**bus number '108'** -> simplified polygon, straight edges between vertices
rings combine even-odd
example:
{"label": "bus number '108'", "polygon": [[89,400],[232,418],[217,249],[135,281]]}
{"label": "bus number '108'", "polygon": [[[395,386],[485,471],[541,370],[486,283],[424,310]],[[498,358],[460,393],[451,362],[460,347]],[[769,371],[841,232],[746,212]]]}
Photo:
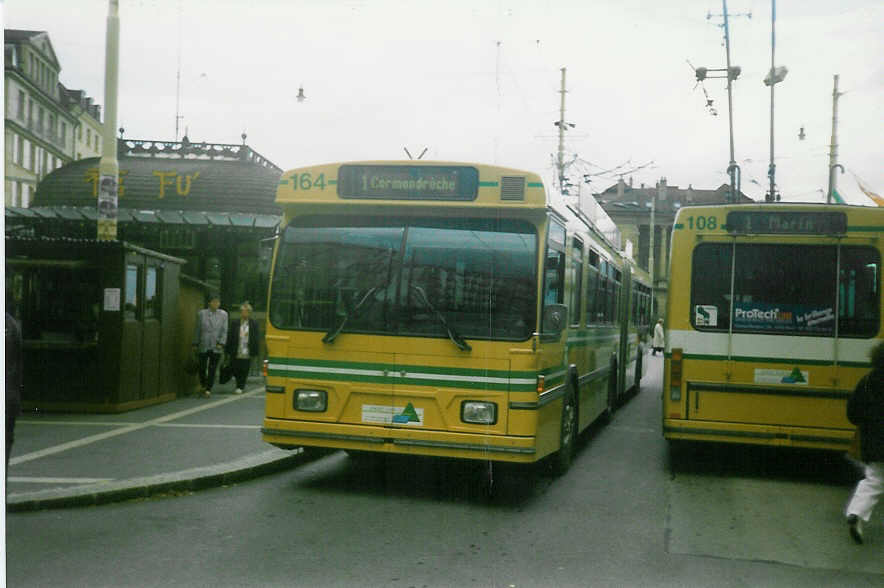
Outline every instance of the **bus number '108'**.
{"label": "bus number '108'", "polygon": [[689,230],[714,230],[718,227],[717,216],[699,216],[695,218],[693,215],[686,218]]}

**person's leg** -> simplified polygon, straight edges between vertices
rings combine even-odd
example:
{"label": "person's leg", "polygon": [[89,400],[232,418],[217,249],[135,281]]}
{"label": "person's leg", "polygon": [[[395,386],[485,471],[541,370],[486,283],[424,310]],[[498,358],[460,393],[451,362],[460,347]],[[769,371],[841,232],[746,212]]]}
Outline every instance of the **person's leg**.
{"label": "person's leg", "polygon": [[236,382],[236,388],[243,391],[245,388],[247,378],[250,365],[250,360],[247,358],[235,358],[233,361],[233,369]]}
{"label": "person's leg", "polygon": [[219,361],[220,355],[209,351],[208,356],[208,367],[206,379],[207,381],[206,390],[210,392],[214,384],[216,371]]}
{"label": "person's leg", "polygon": [[205,390],[207,387],[207,369],[209,362],[209,356],[212,355],[208,352],[203,352],[198,354],[198,367],[200,384],[202,389]]}
{"label": "person's leg", "polygon": [[867,523],[870,519],[874,508],[884,493],[884,462],[872,462],[865,464],[865,477],[858,483],[846,510],[847,515],[855,515]]}

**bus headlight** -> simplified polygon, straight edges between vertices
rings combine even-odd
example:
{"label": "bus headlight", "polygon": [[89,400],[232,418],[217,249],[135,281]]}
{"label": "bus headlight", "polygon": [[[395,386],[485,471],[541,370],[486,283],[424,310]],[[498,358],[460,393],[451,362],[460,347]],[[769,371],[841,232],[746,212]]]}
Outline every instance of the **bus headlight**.
{"label": "bus headlight", "polygon": [[497,423],[497,408],[496,403],[475,401],[464,401],[461,406],[461,418],[463,422],[473,424],[481,424],[492,425]]}
{"label": "bus headlight", "polygon": [[327,408],[327,392],[323,390],[317,390],[297,389],[294,394],[294,407],[296,410],[310,412],[324,412]]}

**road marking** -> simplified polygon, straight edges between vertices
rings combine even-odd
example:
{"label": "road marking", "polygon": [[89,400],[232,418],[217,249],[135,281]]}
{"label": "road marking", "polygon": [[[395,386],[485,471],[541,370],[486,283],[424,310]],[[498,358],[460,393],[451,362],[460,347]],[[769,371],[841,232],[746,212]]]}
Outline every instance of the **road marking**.
{"label": "road marking", "polygon": [[152,426],[161,427],[195,428],[212,428],[235,429],[245,429],[258,430],[262,427],[259,425],[241,425],[219,424],[207,424],[185,423],[164,423]]}
{"label": "road marking", "polygon": [[46,425],[69,426],[100,426],[117,428],[134,424],[127,422],[116,422],[78,421],[30,420],[26,420],[16,419],[16,426],[23,425]]}
{"label": "road marking", "polygon": [[8,479],[9,482],[22,483],[55,484],[87,484],[103,482],[109,482],[113,480],[108,478],[74,478],[52,477],[24,477],[10,476]]}
{"label": "road marking", "polygon": [[241,395],[235,395],[221,399],[140,423],[125,424],[114,430],[96,434],[76,440],[11,458],[8,463],[11,466],[70,450],[110,438],[164,423],[189,415],[197,413],[245,398],[251,397],[264,389],[262,384],[259,388],[245,392]]}

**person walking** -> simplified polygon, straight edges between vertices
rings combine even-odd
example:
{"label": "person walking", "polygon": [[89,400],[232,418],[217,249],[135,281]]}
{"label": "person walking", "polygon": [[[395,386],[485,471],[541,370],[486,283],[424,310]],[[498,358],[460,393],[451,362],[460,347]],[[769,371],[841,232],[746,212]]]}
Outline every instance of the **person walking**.
{"label": "person walking", "polygon": [[858,427],[860,438],[860,458],[864,466],[864,478],[859,481],[846,508],[847,523],[850,536],[858,544],[863,544],[863,525],[870,521],[873,510],[884,492],[884,341],[874,347],[871,352],[872,370],[860,380],[847,404],[847,419]]}
{"label": "person walking", "polygon": [[661,317],[655,325],[653,334],[652,347],[652,355],[656,355],[658,351],[662,354],[665,346],[665,338],[663,326],[663,320]]}
{"label": "person walking", "polygon": [[258,355],[259,351],[260,334],[257,322],[249,317],[253,307],[246,301],[240,307],[240,318],[232,321],[228,330],[226,349],[231,362],[232,369],[236,382],[236,388],[233,394],[242,394],[251,364],[251,358]]}
{"label": "person walking", "polygon": [[215,373],[226,343],[228,330],[228,313],[220,308],[220,296],[216,294],[210,294],[208,308],[198,311],[193,340],[193,348],[198,354],[198,367],[202,396],[210,397],[215,378]]}

